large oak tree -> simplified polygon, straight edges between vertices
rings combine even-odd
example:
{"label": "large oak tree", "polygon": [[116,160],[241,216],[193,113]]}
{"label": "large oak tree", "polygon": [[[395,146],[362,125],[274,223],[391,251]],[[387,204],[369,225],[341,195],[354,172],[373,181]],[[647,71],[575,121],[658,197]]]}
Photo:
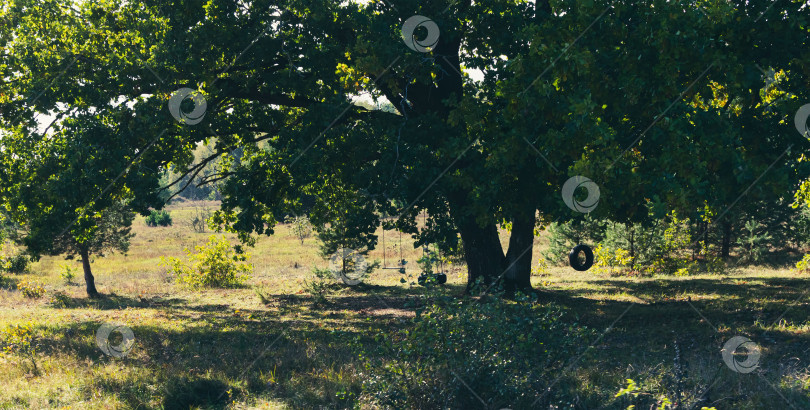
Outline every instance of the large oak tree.
{"label": "large oak tree", "polygon": [[[193,175],[208,163],[192,164],[195,144],[210,142],[227,166],[204,181],[222,184],[223,204],[216,221],[240,234],[270,234],[283,215],[299,212],[305,199],[315,199],[308,210],[320,230],[339,217],[354,246],[374,247],[380,214],[397,215],[396,227],[413,234],[417,245],[432,242],[451,248],[460,233],[470,280],[490,283],[502,276],[507,289],[530,289],[531,248],[538,217],[545,221],[582,217],[562,203],[562,184],[572,176],[585,175],[599,184],[602,199],[593,214],[622,221],[637,221],[675,209],[687,214],[707,205],[722,213],[743,193],[750,197],[790,196],[801,176],[796,157],[809,143],[792,128],[792,115],[808,100],[810,19],[805,1],[760,2],[734,1],[459,1],[455,2],[375,1],[360,4],[334,1],[149,0],[132,4],[103,1],[7,1],[2,10],[0,109],[4,128],[29,139],[42,138],[33,114],[49,112],[73,116],[72,110],[91,110],[116,103],[117,123],[103,123],[117,136],[115,153],[98,152],[99,158],[116,158],[110,170],[126,170],[121,158],[156,172],[126,173],[107,194],[127,193],[139,211],[159,204],[161,188],[156,185],[159,171],[169,165]],[[204,121],[195,125],[178,124],[165,107],[174,91],[186,87],[200,91],[208,101]],[[438,42],[427,52],[414,51],[402,39],[403,22],[416,14],[430,17],[440,31]],[[512,229],[507,249],[502,248],[497,227],[506,221]],[[417,229],[416,217],[426,212],[428,229]],[[777,88],[762,71],[782,73]],[[375,108],[357,102],[359,98],[373,99]],[[18,158],[5,152],[10,164]]]}

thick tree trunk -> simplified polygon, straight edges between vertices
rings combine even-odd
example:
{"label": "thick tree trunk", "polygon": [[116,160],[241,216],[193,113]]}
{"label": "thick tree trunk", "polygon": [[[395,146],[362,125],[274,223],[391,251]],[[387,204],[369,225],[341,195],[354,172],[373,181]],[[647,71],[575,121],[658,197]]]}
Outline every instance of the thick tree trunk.
{"label": "thick tree trunk", "polygon": [[505,259],[505,265],[504,285],[507,295],[511,296],[517,291],[525,293],[529,293],[534,290],[531,285],[531,272],[532,254],[534,238],[535,216],[535,209],[532,207],[526,209],[512,220],[512,230],[508,250]]}
{"label": "thick tree trunk", "polygon": [[728,219],[724,219],[722,225],[723,233],[723,237],[721,247],[721,258],[725,259],[729,258],[730,252],[731,239],[732,229],[732,224]]}
{"label": "thick tree trunk", "polygon": [[503,271],[503,265],[504,257],[496,225],[492,224],[481,227],[474,221],[469,220],[458,224],[459,229],[464,246],[465,260],[468,270],[467,292],[472,291],[473,286],[480,280],[483,286],[487,289]]}
{"label": "thick tree trunk", "polygon": [[458,228],[464,245],[464,255],[468,271],[467,292],[471,292],[479,280],[486,290],[492,286],[494,290],[502,286],[509,297],[517,291],[528,293],[533,291],[531,284],[531,269],[536,211],[532,205],[516,213],[512,220],[512,230],[509,243],[508,252],[505,256],[496,224],[479,225],[476,220],[461,213],[460,202],[455,202],[451,207],[451,213]]}
{"label": "thick tree trunk", "polygon": [[86,250],[81,250],[80,255],[82,259],[82,263],[86,285],[86,290],[88,297],[92,298],[96,298],[100,296],[95,286],[94,276],[92,274],[89,256],[89,252]]}
{"label": "thick tree trunk", "polygon": [[463,191],[455,191],[448,195],[450,215],[459,231],[463,244],[464,258],[467,265],[468,277],[466,292],[471,293],[475,285],[480,281],[484,289],[488,289],[503,272],[504,262],[504,255],[496,225],[491,223],[481,226],[474,216],[469,215],[467,207],[468,203],[467,192]]}

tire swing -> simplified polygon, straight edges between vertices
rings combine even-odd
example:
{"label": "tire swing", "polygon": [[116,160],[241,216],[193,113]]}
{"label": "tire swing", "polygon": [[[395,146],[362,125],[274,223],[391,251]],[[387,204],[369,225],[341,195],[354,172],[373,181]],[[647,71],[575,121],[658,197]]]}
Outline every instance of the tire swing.
{"label": "tire swing", "polygon": [[444,285],[447,281],[447,274],[439,272],[441,273],[437,273],[429,275],[424,273],[420,275],[417,279],[418,284],[422,286],[428,286],[433,284]]}
{"label": "tire swing", "polygon": [[[578,244],[580,245],[575,246],[569,254],[569,262],[571,267],[577,271],[587,271],[593,264],[594,260],[594,256],[593,252],[589,246],[582,244]],[[580,253],[585,253],[585,261],[581,262],[579,257]]]}
{"label": "tire swing", "polygon": [[437,284],[442,285],[447,282],[447,277],[445,273],[438,273],[429,275],[425,274],[421,274],[417,279],[419,285],[424,286],[429,286],[433,284]]}
{"label": "tire swing", "polygon": [[[422,273],[417,279],[418,284],[422,286],[430,286],[435,284],[442,285],[447,282],[447,276],[444,272],[444,266],[440,250],[436,255],[438,256],[435,262],[430,262],[435,265],[437,269],[437,273]],[[423,248],[423,258],[428,249],[428,245]]]}

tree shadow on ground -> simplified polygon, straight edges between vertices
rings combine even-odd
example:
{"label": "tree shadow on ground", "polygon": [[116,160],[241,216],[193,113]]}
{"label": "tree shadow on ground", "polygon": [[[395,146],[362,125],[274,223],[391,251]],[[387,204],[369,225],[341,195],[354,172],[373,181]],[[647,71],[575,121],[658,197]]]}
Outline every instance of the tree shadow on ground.
{"label": "tree shadow on ground", "polygon": [[[337,408],[351,408],[359,393],[359,382],[352,377],[346,378],[346,370],[359,367],[353,346],[357,343],[373,343],[372,336],[379,330],[388,328],[388,317],[378,317],[371,320],[361,315],[346,314],[334,317],[337,312],[305,309],[303,313],[279,317],[265,310],[241,310],[237,315],[231,307],[216,304],[187,306],[178,298],[162,304],[147,304],[125,297],[115,297],[110,301],[100,303],[107,309],[113,309],[117,306],[138,306],[166,312],[173,325],[146,323],[127,323],[135,337],[135,348],[124,358],[107,357],[97,345],[96,332],[103,321],[75,322],[37,330],[44,335],[39,340],[40,354],[63,356],[95,368],[118,362],[129,369],[130,376],[113,376],[99,369],[87,390],[99,389],[116,396],[132,408],[198,408],[222,408],[233,400],[264,395],[285,401],[296,409],[320,405]],[[370,306],[380,303],[376,296],[367,296],[367,302],[354,295],[355,301],[345,306]],[[286,298],[285,303],[311,304],[304,298]],[[100,301],[87,301],[83,306],[98,306]],[[201,390],[212,390],[220,394],[200,394]],[[147,386],[161,386],[157,392]],[[229,394],[222,397],[221,392],[229,390]],[[393,298],[386,303],[398,303]]]}
{"label": "tree shadow on ground", "polygon": [[[356,408],[361,390],[359,348],[373,352],[377,333],[390,337],[396,330],[409,326],[409,313],[430,295],[462,297],[464,286],[451,286],[432,294],[423,288],[375,287],[345,289],[322,307],[313,306],[312,298],[305,295],[270,295],[268,309],[234,311],[232,307],[220,304],[189,305],[181,298],[144,300],[112,295],[106,300],[76,300],[77,305],[108,310],[124,307],[142,307],[165,311],[172,324],[130,323],[136,340],[135,348],[124,358],[107,357],[96,344],[95,333],[101,323],[97,321],[73,322],[41,330],[40,350],[43,355],[65,355],[94,368],[116,363],[124,367],[125,377],[94,370],[87,395],[96,388],[115,396],[132,408],[222,408],[235,401],[261,397],[282,401],[294,408],[325,406],[331,408]],[[763,361],[762,372],[794,405],[806,402],[797,388],[778,383],[785,359],[810,350],[810,337],[778,329],[765,332],[757,323],[757,313],[776,320],[783,312],[777,310],[800,296],[810,280],[759,278],[749,286],[721,278],[715,279],[634,281],[630,280],[598,280],[593,283],[616,292],[625,292],[650,302],[634,303],[589,297],[593,292],[578,289],[541,291],[540,305],[551,303],[564,307],[566,321],[573,325],[595,328],[600,337],[581,346],[580,355],[568,359],[574,374],[582,365],[594,373],[595,380],[575,380],[563,387],[566,395],[583,397],[583,403],[596,404],[605,399],[584,386],[617,383],[640,373],[626,369],[644,369],[652,363],[667,368],[673,361],[672,341],[678,340],[692,364],[704,361],[713,369],[723,365],[718,350],[729,337],[742,332],[766,347],[771,360]],[[730,374],[710,388],[705,373],[696,368],[690,382],[710,400],[723,396],[739,375]],[[796,306],[781,317],[794,322],[807,321],[807,309]],[[685,292],[714,297],[683,300],[676,298]]]}
{"label": "tree shadow on ground", "polygon": [[0,289],[5,289],[10,291],[14,291],[17,289],[17,285],[20,280],[12,276],[4,275],[0,274]]}
{"label": "tree shadow on ground", "polygon": [[225,408],[230,402],[230,398],[228,392],[230,388],[227,384],[220,380],[203,378],[199,379],[193,379],[185,377],[173,379],[168,385],[166,389],[166,395],[162,402],[162,407],[168,410],[177,409],[177,410],[203,407],[212,408]]}
{"label": "tree shadow on ground", "polygon": [[[773,317],[774,321],[783,314],[786,320],[807,320],[807,310],[800,307],[807,299],[802,297],[810,291],[810,278],[756,278],[752,279],[728,278],[702,279],[660,279],[640,281],[630,279],[624,280],[597,280],[589,282],[600,287],[598,291],[589,289],[557,290],[553,292],[557,297],[570,298],[593,296],[603,293],[609,295],[625,293],[641,299],[651,306],[662,307],[672,306],[671,302],[675,302],[692,310],[703,311],[707,320],[729,318],[740,321],[747,317],[752,320]],[[789,305],[795,307],[788,310]]]}
{"label": "tree shadow on ground", "polygon": [[[568,320],[598,330],[601,337],[583,350],[581,360],[595,379],[584,383],[604,382],[600,374],[623,375],[627,378],[652,377],[656,371],[663,374],[655,377],[674,386],[676,377],[672,368],[676,355],[675,344],[681,349],[681,361],[690,369],[691,379],[681,381],[693,384],[697,392],[702,392],[701,406],[722,399],[724,405],[752,406],[753,397],[768,398],[783,406],[786,400],[796,408],[810,408],[810,398],[802,391],[800,377],[788,375],[810,372],[805,363],[798,369],[791,359],[805,355],[810,349],[810,334],[799,329],[810,324],[810,312],[807,308],[807,291],[810,287],[810,278],[732,278],[702,279],[598,280],[588,282],[598,285],[598,289],[557,289],[543,293],[543,299],[565,307],[568,311]],[[763,354],[755,374],[749,377],[731,370],[723,361],[721,349],[730,338],[739,335],[750,337],[761,349]],[[627,294],[642,299],[641,303],[619,302],[604,295]],[[790,326],[776,327],[781,321]],[[785,376],[794,381],[785,382]],[[657,363],[659,370],[652,370]],[[754,406],[766,405],[758,402]]]}
{"label": "tree shadow on ground", "polygon": [[102,310],[120,310],[128,308],[147,308],[186,307],[187,300],[175,297],[161,297],[157,296],[147,297],[133,297],[118,295],[114,294],[103,294],[97,298],[62,296],[59,299],[61,303],[59,308],[76,309],[81,309],[92,308]]}

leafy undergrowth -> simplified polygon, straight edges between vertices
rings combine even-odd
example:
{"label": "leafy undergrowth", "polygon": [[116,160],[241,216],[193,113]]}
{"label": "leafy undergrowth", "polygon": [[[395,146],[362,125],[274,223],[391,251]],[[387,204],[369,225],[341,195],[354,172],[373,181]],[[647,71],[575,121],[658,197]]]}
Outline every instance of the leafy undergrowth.
{"label": "leafy undergrowth", "polygon": [[368,403],[394,408],[499,408],[507,406],[519,408],[546,407],[559,393],[547,397],[543,390],[564,367],[566,358],[574,356],[580,347],[595,333],[577,323],[566,323],[560,308],[555,304],[541,305],[534,299],[522,297],[516,302],[508,302],[498,298],[464,299],[445,298],[432,301],[428,306],[418,309],[413,324],[394,337],[384,331],[378,334],[372,347],[357,345],[366,368],[362,373],[364,381],[364,398]]}
{"label": "leafy undergrowth", "polygon": [[[274,237],[254,252],[256,271],[245,288],[189,290],[175,283],[156,268],[160,256],[153,249],[165,249],[167,255],[181,256],[182,248],[204,243],[208,235],[179,231],[186,240],[178,241],[171,231],[160,232],[143,227],[129,257],[98,258],[98,282],[106,297],[88,301],[81,286],[66,283],[59,277],[59,261],[46,259],[31,266],[30,273],[7,276],[0,290],[0,330],[23,324],[32,332],[5,332],[1,344],[17,343],[0,357],[0,408],[156,408],[177,409],[200,408],[540,408],[612,409],[685,408],[810,408],[810,324],[807,298],[810,276],[790,269],[744,269],[728,274],[681,277],[625,278],[552,267],[532,281],[541,291],[537,303],[463,297],[462,278],[448,274],[450,285],[429,290],[401,282],[397,271],[376,271],[365,284],[352,287],[337,285],[320,299],[304,291],[304,281],[309,278],[317,248],[310,238],[302,248],[298,237]],[[724,363],[720,351],[726,341],[738,334],[750,338],[762,349],[758,369],[748,374],[734,372]],[[96,333],[105,322],[131,327],[136,343],[124,358],[106,356],[97,345]],[[22,281],[43,283],[48,291],[40,298],[26,298],[16,287]],[[185,215],[177,211],[177,222],[171,229],[182,229]]]}

